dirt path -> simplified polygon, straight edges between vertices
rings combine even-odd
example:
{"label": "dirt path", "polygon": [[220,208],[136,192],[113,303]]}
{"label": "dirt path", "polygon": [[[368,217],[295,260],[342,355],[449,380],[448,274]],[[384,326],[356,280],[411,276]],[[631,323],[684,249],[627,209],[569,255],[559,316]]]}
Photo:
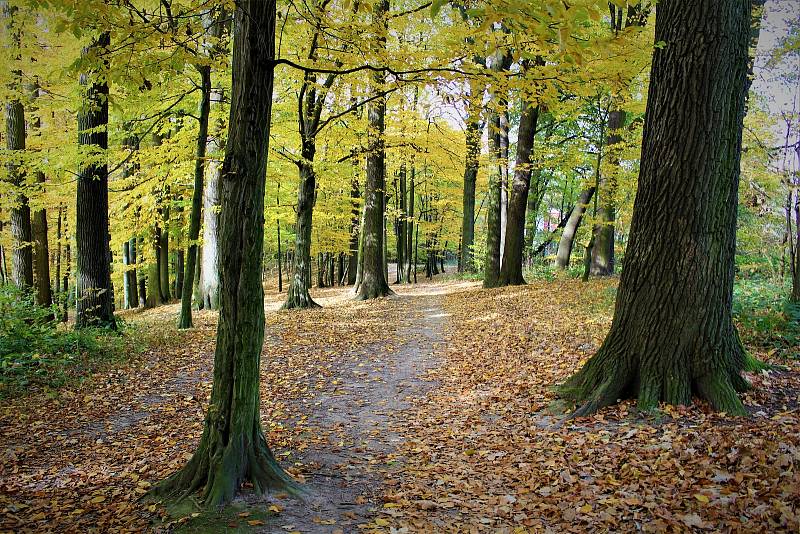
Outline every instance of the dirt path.
{"label": "dirt path", "polygon": [[404,460],[396,455],[400,437],[391,429],[402,422],[402,410],[407,409],[413,399],[425,395],[435,384],[426,378],[427,371],[437,365],[436,348],[443,340],[442,332],[444,316],[438,295],[406,295],[392,297],[392,309],[399,313],[391,319],[398,327],[390,342],[364,343],[352,348],[340,357],[331,369],[324,388],[314,388],[314,394],[299,399],[296,413],[307,414],[308,433],[328,436],[315,443],[293,459],[301,466],[308,494],[300,501],[290,498],[268,497],[269,502],[277,504],[281,511],[262,532],[356,532],[359,525],[368,524],[382,506],[381,496],[384,472],[400,468]]}

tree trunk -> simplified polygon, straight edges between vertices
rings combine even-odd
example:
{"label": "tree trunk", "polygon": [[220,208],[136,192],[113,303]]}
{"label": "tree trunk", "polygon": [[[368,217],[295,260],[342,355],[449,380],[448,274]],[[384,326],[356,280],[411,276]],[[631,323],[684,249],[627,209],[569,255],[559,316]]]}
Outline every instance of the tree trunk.
{"label": "tree trunk", "polygon": [[620,281],[612,326],[600,350],[560,389],[563,395],[581,404],[574,415],[586,415],[623,397],[634,396],[642,409],[655,409],[661,401],[672,404],[690,404],[693,394],[709,401],[715,409],[736,415],[746,413],[736,393],[749,387],[739,372],[758,368],[760,364],[746,355],[731,317],[742,126],[745,102],[750,12],[749,3],[732,0],[702,0],[689,4],[666,0],[657,5],[655,41],[667,43],[654,52],[644,129],[640,173],[623,273]]}
{"label": "tree trunk", "polygon": [[[80,169],[77,182],[76,213],[77,279],[76,327],[101,326],[116,329],[110,281],[110,263],[108,203],[108,169],[106,163],[90,163]],[[104,152],[108,147],[108,102],[109,88],[105,77],[93,72],[80,75],[80,84],[85,87],[83,103],[78,115],[79,144],[90,147],[104,157]],[[83,50],[83,56],[105,55],[110,43],[110,33],[104,32],[91,45]],[[107,61],[103,59],[102,71],[107,69]]]}
{"label": "tree trunk", "polygon": [[128,266],[135,266],[126,270],[125,275],[127,281],[128,291],[126,294],[130,308],[135,308],[139,306],[139,296],[137,290],[137,271],[135,267],[137,261],[137,239],[134,237],[128,241],[129,256],[128,257]]}
{"label": "tree trunk", "polygon": [[[56,242],[56,252],[55,265],[56,269],[55,278],[55,294],[57,300],[61,294],[61,251],[62,229],[62,206],[60,203],[57,210]],[[2,233],[2,224],[0,221],[0,233]]]}
{"label": "tree trunk", "polygon": [[497,287],[499,279],[501,256],[500,236],[501,228],[501,198],[502,176],[500,158],[501,154],[500,137],[500,115],[496,113],[491,117],[490,138],[490,148],[492,156],[492,171],[489,177],[489,187],[487,209],[487,243],[483,287],[488,288]]}
{"label": "tree trunk", "polygon": [[161,304],[169,303],[172,297],[170,292],[169,275],[169,234],[170,218],[169,195],[167,194],[163,196],[167,203],[162,207],[162,221],[163,225],[160,230],[158,244],[158,253],[159,281]]}
{"label": "tree trunk", "polygon": [[525,217],[527,206],[531,175],[531,157],[539,114],[539,108],[523,101],[523,108],[520,122],[517,146],[517,153],[513,183],[508,212],[508,220],[505,237],[504,258],[502,264],[498,282],[498,286],[525,284],[522,273],[525,224]]}
{"label": "tree trunk", "polygon": [[[405,278],[407,283],[411,283],[412,263],[416,263],[416,258],[413,254],[413,243],[415,223],[414,214],[415,192],[415,167],[412,163],[411,168],[411,172],[409,194],[409,202],[408,213],[406,254],[408,259],[408,263]],[[415,265],[413,269],[417,269]]]}
{"label": "tree trunk", "polygon": [[192,302],[196,264],[198,260],[198,242],[200,230],[206,152],[208,140],[208,128],[210,112],[211,86],[211,73],[209,65],[198,65],[197,69],[200,75],[201,83],[201,94],[198,112],[199,126],[196,142],[194,178],[194,185],[189,227],[189,245],[185,268],[185,273],[181,291],[181,309],[178,324],[178,329],[192,328]]}
{"label": "tree trunk", "polygon": [[406,237],[407,201],[407,173],[406,164],[401,165],[399,180],[399,210],[400,216],[397,221],[397,238],[396,242],[397,256],[396,280],[399,284],[405,280],[405,271],[404,267],[407,260],[405,255]]}
{"label": "tree trunk", "polygon": [[360,196],[358,179],[356,174],[351,181],[351,201],[353,204],[351,212],[351,222],[348,265],[348,274],[347,285],[355,285],[358,272],[358,256],[360,229],[360,212],[357,200]]}
{"label": "tree trunk", "polygon": [[[23,176],[18,164],[11,162],[6,165],[11,181],[18,190],[15,204],[11,210],[11,231],[13,239],[12,254],[12,279],[19,288],[32,288],[34,283],[33,274],[33,259],[31,218],[28,198],[21,190]],[[9,151],[25,151],[25,122],[23,105],[18,99],[6,104],[6,146]]]}
{"label": "tree trunk", "polygon": [[[600,171],[600,180],[597,194],[599,199],[596,219],[596,223],[593,229],[593,244],[590,267],[590,274],[604,276],[612,275],[614,271],[614,258],[616,195],[616,175]],[[606,143],[608,148],[610,161],[613,166],[619,167],[619,157],[614,153],[615,147],[623,141],[619,132],[624,126],[627,112],[619,110],[611,110],[607,123],[609,134]]]}
{"label": "tree trunk", "polygon": [[[34,280],[36,292],[36,303],[41,306],[46,307],[52,306],[53,298],[50,276],[50,264],[48,234],[47,213],[43,206],[33,212],[32,227]],[[41,128],[41,121],[37,113],[38,109],[31,107],[32,115],[29,119],[29,124],[34,136],[39,135],[37,131]],[[35,103],[39,90],[38,84],[34,83],[28,86],[28,91],[31,95],[31,100]],[[40,171],[35,171],[37,184],[44,184],[46,181],[44,173]]]}
{"label": "tree trunk", "polygon": [[474,272],[474,244],[475,230],[474,226],[475,220],[475,202],[476,184],[478,172],[480,151],[480,139],[481,133],[479,103],[470,98],[467,121],[466,134],[466,154],[463,189],[461,246],[460,259],[460,272]]}
{"label": "tree trunk", "polygon": [[283,309],[307,308],[320,307],[317,303],[313,301],[309,293],[312,267],[311,250],[311,243],[313,208],[315,202],[316,176],[313,168],[309,162],[313,160],[313,147],[308,146],[304,152],[304,160],[299,164],[300,182],[298,193],[294,265],[291,283],[287,293],[287,299],[283,305]]}
{"label": "tree trunk", "polygon": [[130,279],[128,275],[128,267],[130,264],[130,245],[128,241],[124,241],[122,249],[123,273],[123,309],[129,309],[133,307],[130,298],[131,291],[130,290]]}
{"label": "tree trunk", "polygon": [[137,264],[140,265],[137,272],[138,278],[138,298],[140,306],[145,306],[147,299],[147,273],[144,267],[144,239],[138,236],[137,241],[137,247],[136,247],[138,255]]}
{"label": "tree trunk", "polygon": [[[69,239],[68,239],[65,246],[65,268],[62,286],[64,295],[63,307],[62,322],[66,323],[68,320],[68,311],[70,299],[69,279],[71,274],[71,247]],[[65,225],[65,235],[69,235],[66,229],[66,222]],[[66,207],[65,209],[65,222],[66,220]]]}
{"label": "tree trunk", "polygon": [[278,465],[267,444],[261,424],[259,380],[264,333],[263,287],[261,282],[264,227],[264,196],[272,97],[276,4],[274,0],[240,0],[236,5],[234,20],[233,86],[229,134],[222,174],[220,230],[221,302],[215,354],[213,387],[203,433],[196,451],[185,467],[155,488],[156,493],[185,497],[202,488],[202,501],[209,509],[232,501],[244,482],[249,482],[258,494],[270,489],[295,489],[296,485]]}
{"label": "tree trunk", "polygon": [[[381,96],[370,103],[367,109],[369,128],[368,132],[369,144],[366,169],[365,204],[363,232],[363,275],[356,299],[361,300],[383,297],[392,293],[385,278],[384,252],[385,178],[385,143],[384,139],[386,104],[386,96]],[[379,50],[384,50],[386,45],[386,36],[388,27],[387,18],[389,7],[389,0],[379,0],[373,11],[373,23],[378,34],[376,46]],[[373,78],[374,91],[383,91],[384,73],[376,72]]]}
{"label": "tree trunk", "polygon": [[505,256],[505,241],[508,219],[508,197],[509,175],[509,115],[507,102],[503,98],[502,103],[503,110],[500,114],[500,133],[499,137],[500,143],[500,231],[499,237],[500,247],[500,267],[501,269]]}
{"label": "tree trunk", "polygon": [[563,270],[568,268],[576,234],[581,223],[582,219],[595,192],[595,187],[593,186],[581,191],[577,202],[571,211],[564,228],[559,244],[555,262],[556,267]]}

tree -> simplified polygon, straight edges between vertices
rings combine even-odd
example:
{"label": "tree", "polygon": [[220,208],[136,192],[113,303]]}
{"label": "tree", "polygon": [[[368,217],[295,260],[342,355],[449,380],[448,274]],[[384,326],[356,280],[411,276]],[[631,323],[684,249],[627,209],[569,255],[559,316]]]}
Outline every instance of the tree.
{"label": "tree", "polygon": [[[392,293],[386,279],[384,266],[385,184],[385,142],[384,138],[386,107],[386,95],[381,95],[369,104],[367,110],[369,126],[369,146],[366,162],[366,174],[364,216],[362,239],[363,255],[363,274],[357,288],[356,299],[361,300],[383,297]],[[387,17],[389,6],[388,0],[378,0],[373,12],[373,21],[377,35],[375,47],[379,50],[385,49],[388,26]],[[377,93],[383,92],[385,74],[377,71],[373,78],[374,88]]]}
{"label": "tree", "polygon": [[108,169],[105,159],[105,151],[108,147],[108,104],[109,88],[106,74],[107,60],[104,56],[110,44],[110,33],[102,32],[89,46],[84,48],[80,58],[93,69],[80,75],[80,84],[85,87],[82,106],[78,113],[79,144],[90,147],[92,152],[79,171],[76,198],[77,297],[76,312],[76,328],[94,325],[116,328],[111,291],[108,198]]}
{"label": "tree", "polygon": [[239,0],[234,11],[234,40],[232,102],[221,184],[220,245],[221,306],[215,354],[213,387],[203,433],[196,451],[185,466],[155,488],[155,493],[182,498],[203,488],[202,501],[208,507],[218,506],[230,501],[244,482],[250,482],[258,493],[270,488],[295,489],[295,484],[276,462],[267,444],[260,420],[259,368],[264,335],[263,287],[261,282],[264,229],[264,199],[274,72],[276,4],[274,0]]}
{"label": "tree", "polygon": [[517,155],[508,213],[503,260],[497,285],[519,285],[525,283],[522,273],[522,269],[526,213],[531,176],[531,155],[533,147],[539,113],[539,107],[523,100],[517,147]]}
{"label": "tree", "polygon": [[623,273],[620,282],[611,329],[598,352],[560,388],[562,395],[581,404],[573,415],[586,415],[629,394],[637,398],[640,409],[653,409],[660,403],[689,404],[694,394],[709,401],[715,409],[737,415],[746,413],[736,393],[749,385],[739,372],[757,367],[758,362],[747,356],[731,318],[740,155],[746,87],[750,3],[733,0],[701,0],[690,5],[674,1],[660,1],[656,11],[656,41],[666,43],[654,51],[642,147],[640,173]]}
{"label": "tree", "polygon": [[[208,136],[210,111],[212,91],[211,65],[204,62],[195,65],[200,77],[201,98],[198,108],[198,121],[199,125],[196,144],[196,153],[194,173],[194,183],[189,228],[189,246],[181,290],[181,309],[178,324],[179,329],[192,328],[192,303],[196,266],[198,259],[198,240],[200,232],[200,223],[203,200],[203,187]],[[204,17],[204,25],[209,38],[220,39],[223,27],[222,19],[225,15],[224,10],[213,10]],[[213,44],[207,44],[205,55],[209,57],[220,54],[220,50],[215,48]]]}
{"label": "tree", "polygon": [[478,89],[478,85],[470,81],[470,93],[467,99],[466,138],[466,158],[464,168],[461,253],[459,265],[462,272],[472,272],[474,268],[474,253],[473,249],[475,237],[475,195],[479,164],[481,131],[480,108],[480,98],[484,92]]}

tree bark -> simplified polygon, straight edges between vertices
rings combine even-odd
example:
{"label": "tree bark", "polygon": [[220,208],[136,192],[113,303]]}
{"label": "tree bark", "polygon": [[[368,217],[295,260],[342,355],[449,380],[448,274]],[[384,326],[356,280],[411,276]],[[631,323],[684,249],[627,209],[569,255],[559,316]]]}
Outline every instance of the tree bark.
{"label": "tree bark", "polygon": [[[598,189],[598,198],[596,222],[593,232],[593,244],[589,274],[601,276],[608,276],[614,274],[614,254],[615,232],[616,198],[617,182],[615,174],[601,171]],[[619,131],[624,127],[626,119],[626,112],[622,110],[611,110],[607,122],[607,126],[609,134],[605,143],[609,160],[613,167],[619,168],[619,157],[615,153],[615,147],[623,141]]]}
{"label": "tree bark", "polygon": [[249,482],[258,494],[272,488],[295,490],[296,485],[277,463],[267,444],[261,424],[259,380],[264,334],[263,286],[261,281],[264,226],[264,197],[272,97],[276,7],[275,0],[240,0],[236,5],[234,20],[233,84],[229,134],[222,173],[220,231],[221,301],[211,398],[200,443],[186,466],[156,487],[156,493],[180,497],[187,496],[202,488],[201,500],[209,509],[232,501],[244,482]]}
{"label": "tree bark", "polygon": [[[50,264],[48,235],[47,212],[43,206],[33,212],[31,229],[33,244],[33,262],[36,302],[39,306],[48,307],[52,306],[53,298],[50,276]],[[37,110],[32,104],[31,109],[32,115],[28,120],[31,131],[36,135],[41,126],[41,120],[37,114]],[[39,87],[36,82],[27,87],[33,103],[38,96]],[[44,173],[38,169],[35,173],[37,183],[43,185],[46,181]]]}
{"label": "tree bark", "polygon": [[[79,171],[77,183],[76,210],[77,300],[76,307],[76,327],[99,326],[116,329],[110,280],[110,263],[108,201],[108,170],[104,152],[108,147],[108,104],[109,88],[105,76],[97,76],[98,71],[80,75],[80,84],[85,87],[82,106],[78,114],[79,144],[90,147],[95,151],[93,155],[98,161],[86,163]],[[87,56],[98,54],[102,57],[110,46],[110,33],[104,32],[88,47],[84,49],[82,55]],[[101,70],[107,70],[107,60],[102,60]]]}
{"label": "tree bark", "polygon": [[309,293],[312,267],[311,252],[312,224],[316,190],[316,176],[312,165],[306,162],[313,161],[315,149],[313,145],[305,147],[304,154],[304,161],[299,164],[300,183],[298,192],[294,266],[291,282],[287,294],[287,299],[283,305],[283,309],[307,308],[320,307],[312,298]]}
{"label": "tree bark", "polygon": [[471,95],[468,105],[468,111],[466,131],[466,153],[463,190],[462,217],[462,232],[460,260],[460,271],[465,272],[474,272],[474,267],[475,207],[475,194],[479,163],[481,130],[480,119],[480,103],[477,99],[477,95]]}
{"label": "tree bark", "polygon": [[[407,239],[407,247],[406,254],[408,259],[408,263],[405,278],[407,283],[412,283],[412,262],[414,265],[414,272],[416,272],[416,255],[413,255],[413,261],[412,259],[415,222],[414,216],[415,202],[415,167],[412,162],[411,169],[408,208]],[[416,282],[416,275],[413,281]]]}
{"label": "tree bark", "polygon": [[500,238],[501,226],[501,200],[502,176],[500,160],[501,151],[500,142],[500,114],[494,113],[491,119],[490,136],[489,143],[492,156],[492,171],[489,176],[489,187],[487,207],[487,244],[483,288],[497,287],[499,279],[501,256]]}
{"label": "tree bark", "polygon": [[360,212],[358,200],[360,197],[360,192],[358,178],[356,173],[351,180],[351,199],[352,205],[348,265],[348,274],[347,285],[355,285],[358,272],[358,253],[360,238]]}
{"label": "tree bark", "polygon": [[571,253],[573,248],[575,236],[590,202],[595,192],[595,187],[592,186],[581,191],[577,202],[571,211],[564,228],[559,244],[555,263],[556,267],[563,270],[569,267]]}
{"label": "tree bark", "polygon": [[[385,143],[384,138],[386,106],[386,96],[381,96],[369,103],[367,110],[369,126],[368,134],[369,144],[366,169],[365,200],[363,235],[363,276],[355,299],[362,300],[384,297],[392,293],[385,277],[384,253],[385,179]],[[379,0],[373,11],[373,23],[378,35],[375,46],[380,50],[385,50],[388,27],[387,15],[389,8],[389,0]],[[376,71],[373,78],[373,85],[376,92],[383,91],[385,74]]]}
{"label": "tree bark", "polygon": [[162,196],[166,202],[162,207],[161,213],[162,215],[162,223],[158,237],[158,258],[160,298],[162,304],[168,304],[172,297],[170,289],[169,276],[169,236],[170,218],[169,193]]}
{"label": "tree bark", "polygon": [[181,292],[181,307],[178,325],[179,329],[192,328],[192,301],[194,286],[194,278],[198,256],[198,242],[200,230],[206,152],[208,140],[208,129],[210,112],[211,86],[211,70],[209,65],[198,65],[197,69],[200,75],[201,85],[201,93],[198,114],[198,121],[199,125],[195,153],[194,184],[188,236],[189,244],[185,265],[185,272]]}
{"label": "tree bark", "polygon": [[531,159],[539,113],[539,107],[531,105],[523,100],[523,108],[520,120],[519,132],[517,144],[517,153],[514,176],[508,212],[508,220],[505,237],[504,256],[498,282],[498,286],[517,285],[526,283],[522,274],[525,225],[525,217],[527,206],[531,175]]}
{"label": "tree bark", "polygon": [[739,416],[746,413],[737,394],[749,385],[739,372],[764,366],[746,355],[733,322],[731,311],[733,287],[739,172],[748,59],[749,3],[732,0],[702,0],[689,4],[673,1],[662,1],[657,5],[655,39],[666,44],[654,52],[645,123],[639,179],[623,273],[621,277],[611,329],[599,351],[561,387],[561,394],[581,404],[573,415],[586,415],[623,397],[635,396],[641,409],[654,409],[660,403],[689,404],[693,395],[708,400],[715,409]]}

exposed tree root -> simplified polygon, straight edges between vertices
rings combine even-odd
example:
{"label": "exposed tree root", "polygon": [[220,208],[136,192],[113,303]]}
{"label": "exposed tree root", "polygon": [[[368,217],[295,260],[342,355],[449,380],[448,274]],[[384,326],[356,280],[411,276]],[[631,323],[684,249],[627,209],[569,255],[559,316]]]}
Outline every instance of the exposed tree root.
{"label": "exposed tree root", "polygon": [[250,437],[239,434],[224,445],[217,439],[210,437],[217,432],[204,432],[197,450],[193,456],[183,468],[153,488],[150,493],[155,496],[180,501],[202,490],[199,501],[202,506],[209,508],[222,506],[231,501],[244,482],[251,482],[254,492],[261,494],[269,490],[280,490],[296,495],[303,493],[303,489],[280,467],[271,452],[262,431],[258,428]]}

